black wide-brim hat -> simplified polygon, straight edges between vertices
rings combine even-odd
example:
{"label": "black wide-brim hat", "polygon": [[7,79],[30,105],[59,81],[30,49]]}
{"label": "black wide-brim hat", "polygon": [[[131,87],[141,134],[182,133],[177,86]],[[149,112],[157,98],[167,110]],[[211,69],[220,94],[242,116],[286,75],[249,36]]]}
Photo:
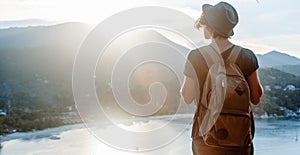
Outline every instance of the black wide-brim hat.
{"label": "black wide-brim hat", "polygon": [[203,25],[209,26],[211,28],[219,34],[225,37],[229,37],[234,35],[234,33],[233,28],[237,25],[238,21],[239,21],[237,12],[233,6],[228,3],[224,2],[221,2],[213,6],[213,5],[208,4],[204,4],[202,7],[203,12],[202,16],[201,16],[198,24]]}

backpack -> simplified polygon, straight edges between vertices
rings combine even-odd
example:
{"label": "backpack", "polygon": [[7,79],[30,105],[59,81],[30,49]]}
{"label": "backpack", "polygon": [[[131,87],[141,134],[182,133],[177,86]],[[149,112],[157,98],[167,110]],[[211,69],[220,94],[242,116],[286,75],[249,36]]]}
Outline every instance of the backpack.
{"label": "backpack", "polygon": [[242,48],[239,46],[234,46],[228,58],[225,61],[220,54],[210,45],[203,47],[200,50],[205,59],[209,69],[204,83],[200,100],[198,107],[198,115],[197,119],[199,127],[199,136],[202,136],[203,140],[206,145],[226,147],[234,147],[247,148],[252,145],[253,129],[251,128],[252,124],[252,113],[250,103],[251,103],[250,96],[250,90],[247,82],[239,67],[235,63],[235,62]]}

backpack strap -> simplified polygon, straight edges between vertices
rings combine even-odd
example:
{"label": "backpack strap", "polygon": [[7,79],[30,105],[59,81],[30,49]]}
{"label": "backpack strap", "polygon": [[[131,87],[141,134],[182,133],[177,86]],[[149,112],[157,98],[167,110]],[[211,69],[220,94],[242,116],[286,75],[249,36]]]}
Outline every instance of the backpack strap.
{"label": "backpack strap", "polygon": [[230,54],[227,59],[226,62],[229,63],[235,63],[237,58],[239,55],[242,49],[243,48],[237,45],[234,45],[234,46],[231,52],[230,53]]}
{"label": "backpack strap", "polygon": [[224,62],[221,60],[223,60],[222,56],[218,53],[217,52],[211,45],[207,45],[209,46],[205,46],[200,49],[202,51],[201,53],[203,56],[208,66],[208,68],[214,64],[217,63]]}

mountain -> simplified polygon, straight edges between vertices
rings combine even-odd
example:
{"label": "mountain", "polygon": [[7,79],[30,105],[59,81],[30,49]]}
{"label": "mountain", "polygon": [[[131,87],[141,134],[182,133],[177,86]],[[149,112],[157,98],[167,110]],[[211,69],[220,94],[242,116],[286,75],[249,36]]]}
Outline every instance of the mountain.
{"label": "mountain", "polygon": [[26,19],[22,20],[14,20],[0,21],[0,29],[14,28],[19,27],[37,26],[46,25],[53,25],[57,22],[51,22],[39,19]]}
{"label": "mountain", "polygon": [[[61,125],[62,121],[76,118],[76,113],[74,98],[72,90],[72,72],[76,54],[82,42],[92,28],[82,23],[63,23],[63,24],[0,29],[0,109],[7,111],[7,115],[0,127],[0,131],[6,127],[12,127],[17,128],[21,131],[28,131]],[[93,80],[98,102],[92,103],[89,99],[90,94],[85,94],[83,105],[76,105],[80,110],[80,115],[88,120],[101,120],[106,117],[112,118],[130,116],[124,104],[132,106],[134,102],[140,105],[153,105],[146,108],[139,109],[139,112],[147,113],[151,112],[151,115],[161,115],[179,113],[191,113],[195,110],[193,105],[180,105],[181,101],[180,90],[184,64],[188,49],[172,41],[157,31],[147,29],[131,31],[115,38],[107,45],[96,66],[93,79],[87,74],[86,76]],[[300,82],[297,76],[271,68],[261,68],[259,74],[264,87],[269,88],[262,99],[261,105],[254,107],[255,115],[262,115],[293,116],[300,108],[299,92]],[[99,111],[99,102],[105,111],[105,115]],[[121,97],[121,101],[116,101],[116,96]],[[156,108],[154,114],[152,106]],[[116,83],[110,83],[114,79]],[[125,95],[131,99],[128,101]],[[101,43],[101,38],[97,42]]]}
{"label": "mountain", "polygon": [[[1,29],[0,32],[0,97],[12,98],[12,105],[19,103],[14,99],[26,96],[38,98],[42,103],[59,104],[65,104],[69,105],[73,103],[72,90],[72,69],[77,51],[81,43],[92,28],[82,23],[65,23],[56,25]],[[127,84],[131,87],[125,90],[130,91],[133,99],[140,104],[147,104],[154,97],[163,93],[160,89],[153,92],[150,84],[157,82],[163,84],[168,93],[166,97],[166,102],[161,109],[155,114],[170,114],[176,112],[180,99],[180,79],[177,74],[178,70],[174,69],[172,65],[160,63],[155,59],[161,59],[165,62],[183,67],[185,57],[189,50],[181,45],[175,43],[156,31],[147,29],[149,30],[133,31],[116,38],[106,49],[95,69],[95,85],[97,93],[100,96],[99,101],[104,104],[105,109],[108,109],[110,114],[120,114],[121,109],[114,99],[114,95],[111,84],[112,72],[117,70],[117,65],[121,66],[120,74],[116,79]],[[267,92],[262,101],[262,105],[256,108],[256,114],[282,114],[282,107],[295,111],[299,108],[299,90],[289,92],[282,90],[289,85],[293,85],[298,89],[300,86],[299,77],[273,68],[261,68],[259,74],[263,85],[273,88]],[[299,59],[285,54],[274,51],[264,55],[259,55],[260,62],[264,62],[268,66],[276,66],[284,64],[297,63]],[[154,59],[145,63],[140,63],[132,68],[128,68],[134,63],[141,62],[149,57]],[[140,41],[144,39],[153,42],[145,43],[134,45],[135,41]],[[184,107],[181,112],[192,112],[194,108],[188,107]],[[94,105],[90,107],[86,106],[88,110],[97,110]],[[130,75],[125,75],[125,71],[131,69]],[[274,61],[278,62],[275,64],[269,64]]]}
{"label": "mountain", "polygon": [[259,55],[257,55],[260,67],[271,67],[287,65],[295,65],[300,64],[300,59],[296,57],[288,55],[288,54],[283,53],[276,51],[272,51],[263,55],[257,54]]}
{"label": "mountain", "polygon": [[296,65],[287,65],[274,67],[282,71],[292,74],[297,75],[295,76],[300,76],[300,64]]}
{"label": "mountain", "polygon": [[[49,26],[36,26],[0,29],[0,55],[1,59],[0,64],[0,109],[4,109],[7,113],[0,126],[0,134],[11,129],[18,129],[18,131],[30,131],[33,129],[42,129],[64,124],[72,121],[75,116],[71,114],[66,115],[66,113],[76,113],[72,90],[72,68],[77,50],[85,37],[90,30],[89,26],[81,23],[65,23],[61,24]],[[69,116],[73,117],[70,121]]]}
{"label": "mountain", "polygon": [[[4,50],[7,49],[12,49],[29,48],[41,46],[62,46],[60,47],[74,46],[71,44],[79,44],[90,29],[88,25],[82,23],[70,22],[71,23],[66,23],[49,26],[36,26],[24,27],[14,28],[0,29],[0,49]],[[78,38],[82,38],[79,41]]]}
{"label": "mountain", "polygon": [[[155,113],[155,115],[168,114],[175,113],[180,102],[180,96],[179,91],[181,86],[180,78],[184,77],[182,73],[185,61],[185,56],[190,50],[170,40],[163,35],[154,30],[138,30],[123,35],[118,38],[106,48],[105,54],[103,54],[102,59],[98,64],[96,72],[97,94],[103,96],[99,100],[106,109],[113,109],[109,114],[119,115],[125,111],[112,112],[117,109],[120,109],[115,100],[116,95],[112,88],[111,80],[115,78],[111,75],[115,75],[116,79],[113,85],[117,85],[120,92],[123,99],[122,102],[132,103],[136,102],[143,105],[157,101],[156,103],[163,103],[163,97],[165,97],[165,103],[160,110]],[[163,85],[167,93],[164,94],[163,89],[158,87],[152,87],[154,83],[159,83]],[[129,88],[125,88],[121,86],[124,81],[128,81]],[[194,110],[184,107],[181,112],[193,111]],[[144,108],[142,113],[148,113],[150,109]],[[129,96],[131,100],[128,101],[124,99]],[[155,89],[157,91],[150,91]],[[87,111],[93,110],[93,108]]]}
{"label": "mountain", "polygon": [[[80,45],[92,28],[82,23],[65,23],[61,24],[46,26],[36,26],[17,28],[0,29],[0,56],[2,60],[0,62],[0,97],[16,98],[16,96],[29,96],[37,98],[44,103],[56,104],[55,102],[70,104],[74,102],[72,96],[72,70],[76,54]],[[105,100],[109,109],[113,109],[120,106],[112,107],[113,98],[113,94],[108,84],[111,79],[110,75],[115,63],[121,55],[124,55],[126,63],[140,61],[149,56],[166,59],[165,60],[174,64],[183,64],[185,57],[189,50],[181,45],[175,43],[156,31],[152,30],[143,30],[141,31],[136,31],[120,36],[116,39],[107,47],[105,56],[103,55],[101,63],[96,70],[96,84],[98,95],[106,94],[99,100]],[[134,79],[138,77],[143,84],[152,80],[153,82],[157,80],[163,82],[168,92],[166,107],[173,107],[171,108],[163,108],[158,114],[164,114],[171,113],[177,110],[180,94],[178,93],[180,88],[180,83],[172,69],[165,65],[158,63],[147,63],[147,65],[135,71]],[[145,103],[149,98],[148,85],[140,85],[136,84],[131,80],[132,87],[131,92],[134,92],[134,99],[138,102]],[[155,41],[151,43],[132,46],[135,41],[144,40],[142,39]],[[156,73],[163,75],[153,79],[142,74],[149,75]],[[127,47],[128,53],[122,53]],[[128,63],[122,66],[125,67],[130,65]],[[177,53],[180,51],[178,55],[172,53]],[[153,46],[156,42],[158,44]]]}
{"label": "mountain", "polygon": [[0,29],[0,55],[1,59],[0,64],[0,96],[7,96],[11,97],[20,92],[24,92],[32,96],[40,97],[45,102],[51,102],[53,97],[63,90],[71,88],[72,67],[76,53],[82,41],[90,30],[89,26],[81,23],[66,23],[50,26],[41,26],[17,28]]}

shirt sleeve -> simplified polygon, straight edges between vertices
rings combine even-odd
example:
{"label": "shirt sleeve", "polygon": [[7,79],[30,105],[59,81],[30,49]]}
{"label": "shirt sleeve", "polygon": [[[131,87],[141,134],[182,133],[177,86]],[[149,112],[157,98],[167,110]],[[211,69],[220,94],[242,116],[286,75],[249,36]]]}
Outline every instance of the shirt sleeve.
{"label": "shirt sleeve", "polygon": [[240,68],[244,74],[247,79],[254,71],[255,71],[259,68],[258,61],[256,56],[251,50],[247,49],[243,49],[242,52],[239,57],[239,63]]}
{"label": "shirt sleeve", "polygon": [[198,53],[196,53],[200,51],[195,50],[191,50],[193,51],[190,51],[187,57],[185,64],[184,72],[183,72],[185,76],[186,76],[195,80],[197,79],[196,71],[197,69],[197,60],[199,63]]}

